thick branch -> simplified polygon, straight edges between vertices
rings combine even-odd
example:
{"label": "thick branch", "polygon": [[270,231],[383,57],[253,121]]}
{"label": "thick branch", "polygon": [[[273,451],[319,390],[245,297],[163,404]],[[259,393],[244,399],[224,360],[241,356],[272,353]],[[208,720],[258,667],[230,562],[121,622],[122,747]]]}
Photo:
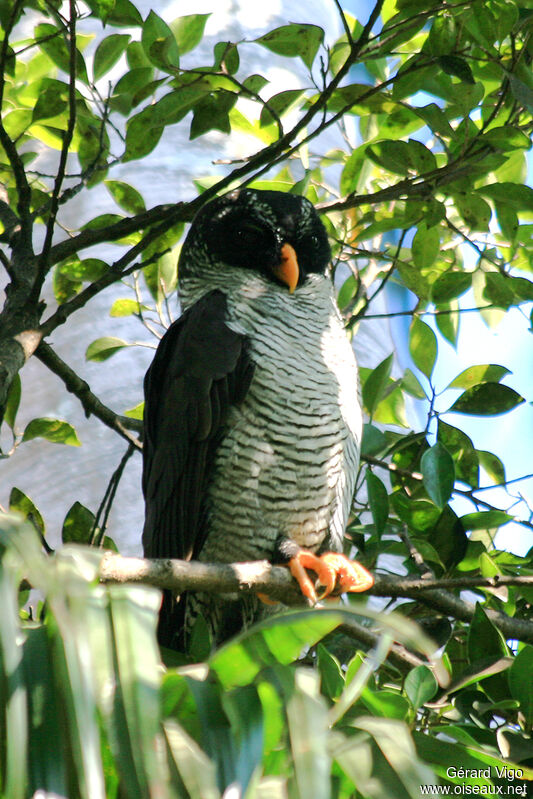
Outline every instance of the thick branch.
{"label": "thick branch", "polygon": [[[175,560],[128,558],[109,552],[104,555],[100,567],[100,576],[103,582],[129,582],[142,583],[172,590],[178,593],[188,590],[197,590],[217,592],[262,592],[287,605],[302,605],[305,601],[287,569],[273,565],[266,561],[225,564],[190,562]],[[375,596],[412,598],[425,604],[442,613],[466,622],[472,621],[475,611],[474,605],[437,586],[456,587],[493,587],[505,585],[533,585],[533,576],[478,578],[462,578],[457,581],[441,581],[380,576],[369,593]],[[513,618],[489,609],[486,613],[506,637],[533,643],[533,622]]]}
{"label": "thick branch", "polygon": [[138,420],[118,415],[100,401],[91,391],[89,385],[74,372],[54,351],[48,344],[42,341],[35,353],[39,360],[60,378],[69,392],[73,393],[80,401],[87,416],[92,414],[98,418],[105,424],[119,434],[137,449],[142,450],[142,445],[139,440],[132,435],[127,428],[140,432],[143,424]]}

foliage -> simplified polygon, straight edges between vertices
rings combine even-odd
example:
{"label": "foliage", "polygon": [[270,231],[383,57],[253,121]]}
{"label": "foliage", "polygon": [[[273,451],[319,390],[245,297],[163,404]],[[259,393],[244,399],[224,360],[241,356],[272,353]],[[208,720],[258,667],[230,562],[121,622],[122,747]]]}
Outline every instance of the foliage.
{"label": "foliage", "polygon": [[[62,324],[108,286],[121,282],[126,296],[113,299],[109,335],[87,343],[87,358],[105,363],[133,344],[136,324],[152,330],[168,325],[166,297],[177,287],[176,260],[185,225],[205,200],[241,184],[304,194],[318,206],[331,238],[339,305],[350,333],[373,314],[378,298],[394,284],[411,305],[408,341],[412,367],[399,374],[392,356],[361,372],[367,422],[354,516],[347,539],[369,567],[448,581],[445,590],[405,592],[394,614],[378,616],[359,602],[350,609],[284,615],[210,656],[206,665],[160,671],[153,633],[157,598],[152,590],[95,585],[98,554],[69,548],[50,559],[11,517],[3,517],[0,589],[6,619],[0,629],[0,785],[10,799],[41,789],[72,796],[118,795],[165,795],[215,797],[236,780],[249,797],[317,795],[340,797],[420,796],[420,785],[433,782],[484,787],[513,783],[503,764],[532,779],[533,673],[531,602],[532,555],[514,555],[494,545],[495,532],[514,519],[531,532],[531,512],[522,494],[514,494],[500,458],[472,442],[471,417],[505,416],[524,403],[505,364],[476,364],[442,381],[440,367],[447,343],[456,346],[463,312],[473,305],[489,326],[518,308],[529,312],[533,298],[531,232],[533,192],[525,183],[533,113],[532,0],[493,0],[442,4],[420,0],[378,0],[366,20],[339,13],[344,33],[334,42],[315,24],[286,23],[252,40],[216,42],[209,63],[199,58],[209,14],[195,14],[166,22],[153,9],[144,19],[130,0],[90,0],[80,12],[74,2],[0,1],[1,122],[0,127],[0,262],[9,282],[0,321],[0,398],[8,456],[34,437],[77,447],[79,440],[70,422],[41,416],[19,430],[20,370],[33,353],[58,375],[85,407],[139,450],[140,407],[119,414],[103,405],[46,340],[60,341]],[[141,190],[117,178],[117,166],[147,158],[172,126],[186,127],[192,140],[215,135],[249,142],[245,160],[216,166],[220,178],[198,177],[194,200],[147,208]],[[64,542],[105,543],[106,506],[97,515],[75,502],[63,526]],[[63,216],[78,192],[108,192],[118,208],[63,234]],[[267,77],[251,70],[254,53],[263,52],[307,76],[300,88],[273,92]],[[35,618],[18,620],[16,592],[22,576],[46,596],[46,608]],[[13,488],[10,507],[29,520],[44,542],[45,523],[31,499]],[[452,580],[464,577],[494,581],[475,590],[476,608],[470,607]],[[109,241],[122,248],[112,264],[86,251]],[[131,341],[112,335],[114,320],[132,316]],[[49,314],[41,301],[44,281],[50,275],[57,305]],[[52,177],[41,170],[38,156],[45,150],[56,164]],[[339,146],[324,153],[324,132],[338,130]],[[449,684],[437,667],[433,650],[439,645]],[[501,487],[496,504],[487,499],[490,485]],[[414,618],[436,643],[429,647]],[[18,40],[19,25],[33,32]]]}

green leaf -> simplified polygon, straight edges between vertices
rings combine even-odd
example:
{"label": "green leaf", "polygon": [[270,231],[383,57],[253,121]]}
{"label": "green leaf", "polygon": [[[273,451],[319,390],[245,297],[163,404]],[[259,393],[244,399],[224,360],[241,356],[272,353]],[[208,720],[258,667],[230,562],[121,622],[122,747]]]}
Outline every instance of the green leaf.
{"label": "green leaf", "polygon": [[434,779],[431,769],[417,756],[409,730],[406,724],[398,720],[360,716],[351,723],[355,728],[365,731],[372,736],[387,761],[395,773],[396,783],[394,795],[400,796],[399,790],[401,786],[406,792],[404,795],[413,799],[420,796],[420,785],[434,785]]}
{"label": "green leaf", "polygon": [[229,113],[237,101],[237,96],[234,92],[219,91],[214,94],[206,96],[203,100],[195,104],[193,111],[193,119],[191,123],[190,134],[190,140],[198,137],[211,130],[215,129],[227,134],[231,133],[231,125],[229,117]]}
{"label": "green leaf", "polygon": [[83,544],[89,544],[92,531],[95,520],[95,515],[87,508],[79,502],[77,500],[70,508],[65,517],[62,529],[62,541],[64,544],[73,542]]}
{"label": "green leaf", "polygon": [[[28,755],[27,702],[27,691],[24,683],[22,667],[23,650],[22,645],[23,639],[20,629],[17,594],[17,575],[14,569],[8,569],[7,557],[0,559],[0,604],[2,608],[2,623],[0,627],[0,701],[3,744],[2,749],[2,779],[3,795],[12,799],[23,799],[28,795],[26,789],[26,763]],[[21,521],[10,515],[0,514],[0,529],[2,533],[2,550],[9,537],[18,536]]]}
{"label": "green leaf", "polygon": [[146,210],[144,200],[142,196],[135,188],[124,182],[116,180],[106,180],[104,183],[115,201],[122,209],[131,214],[138,214]]}
{"label": "green leaf", "polygon": [[267,127],[272,124],[275,120],[274,114],[280,117],[289,112],[299,105],[299,102],[303,95],[303,91],[299,89],[282,91],[268,99],[268,106],[263,106],[260,117],[260,127]]}
{"label": "green leaf", "polygon": [[46,530],[43,518],[37,507],[27,495],[15,486],[11,491],[9,499],[9,507],[10,511],[15,511],[20,514],[26,519],[31,522],[32,526],[44,537]]}
{"label": "green leaf", "polygon": [[405,719],[409,712],[409,704],[405,698],[401,694],[388,690],[383,690],[375,691],[366,686],[361,693],[361,701],[366,708],[376,716],[393,719]]}
{"label": "green leaf", "polygon": [[131,38],[130,34],[111,34],[100,42],[95,52],[94,58],[93,69],[94,80],[96,81],[108,72],[118,61],[124,52]]}
{"label": "green leaf", "polygon": [[235,765],[235,779],[241,787],[244,795],[255,770],[261,765],[264,743],[264,722],[262,705],[255,685],[247,685],[228,692],[222,690],[221,695],[222,704],[229,720],[237,754]]}
{"label": "green leaf", "polygon": [[498,510],[489,510],[470,513],[461,517],[461,522],[466,530],[478,530],[495,529],[513,520],[513,516]]}
{"label": "green leaf", "polygon": [[140,312],[142,308],[143,311],[147,306],[142,306],[135,300],[128,298],[122,298],[115,300],[109,312],[110,317],[123,317],[141,313]]}
{"label": "green leaf", "polygon": [[168,719],[163,722],[166,739],[177,770],[190,796],[206,799],[221,799],[216,783],[216,773],[214,764],[196,743],[176,721]]}
{"label": "green leaf", "polygon": [[408,674],[404,682],[404,689],[413,707],[417,709],[433,698],[438,690],[438,684],[432,671],[426,665],[419,665],[412,669]]}
{"label": "green leaf", "polygon": [[175,37],[178,46],[179,52],[182,55],[193,50],[202,40],[207,19],[212,15],[208,13],[206,14],[195,14],[179,17],[170,23],[170,28]]}
{"label": "green leaf", "polygon": [[361,454],[365,455],[378,457],[387,451],[389,444],[383,432],[371,424],[365,423],[363,427],[363,436],[361,448]]}
{"label": "green leaf", "polygon": [[517,211],[533,211],[533,189],[526,185],[508,182],[503,182],[490,184],[477,188],[476,192],[494,201],[510,207]]}
{"label": "green leaf", "polygon": [[435,334],[431,328],[418,317],[414,317],[410,327],[409,344],[409,350],[415,364],[426,377],[430,378],[434,367],[437,355],[437,340]]}
{"label": "green leaf", "polygon": [[472,279],[471,274],[467,272],[448,271],[438,277],[431,287],[431,297],[434,303],[438,305],[442,303],[446,303],[455,298],[460,296],[471,287]]}
{"label": "green leaf", "polygon": [[21,397],[21,379],[19,374],[17,373],[13,379],[8,394],[4,414],[4,422],[13,430],[15,425],[15,421],[19,406]]}
{"label": "green leaf", "polygon": [[310,669],[298,668],[295,674],[295,689],[288,701],[286,708],[296,782],[299,797],[327,797],[330,792],[331,755],[328,748],[327,723],[327,705],[320,695],[317,674]]}
{"label": "green leaf", "polygon": [[142,44],[144,52],[151,63],[164,70],[174,70],[179,68],[179,51],[177,43],[172,31],[166,23],[158,14],[151,10],[142,28]]}
{"label": "green leaf", "polygon": [[464,392],[449,409],[451,412],[480,416],[491,416],[505,413],[513,409],[525,401],[518,393],[508,386],[493,382],[487,382],[472,387]]}
{"label": "green leaf", "polygon": [[435,261],[440,253],[440,232],[438,226],[426,228],[425,224],[419,227],[413,239],[412,246],[412,250],[413,262],[418,269],[430,267]]}
{"label": "green leaf", "polygon": [[450,14],[435,16],[427,40],[428,51],[433,55],[441,56],[452,53],[456,49],[457,35],[457,27],[454,17]]}
{"label": "green leaf", "polygon": [[384,395],[389,382],[390,373],[393,360],[393,353],[383,360],[378,366],[374,368],[365,380],[362,391],[363,400],[363,404],[370,416],[372,415]]}
{"label": "green leaf", "polygon": [[442,443],[438,442],[424,453],[421,459],[421,469],[424,480],[424,485],[429,495],[438,507],[444,507],[447,503],[452,493],[455,481],[455,468],[452,456]]}
{"label": "green leaf", "polygon": [[501,460],[493,453],[482,450],[476,450],[480,465],[495,484],[503,484],[506,480],[505,468]]}
{"label": "green leaf", "polygon": [[67,422],[56,419],[44,418],[38,418],[31,421],[25,428],[22,440],[27,441],[37,438],[43,438],[51,442],[73,446],[81,446],[75,430],[73,426]]}
{"label": "green leaf", "polygon": [[142,402],[130,409],[125,410],[124,415],[130,418],[141,420],[143,419],[144,407],[144,400]]}
{"label": "green leaf", "polygon": [[388,519],[389,509],[388,495],[386,487],[380,479],[369,469],[366,470],[366,480],[369,504],[377,534],[381,534],[385,528]]}
{"label": "green leaf", "polygon": [[107,359],[128,345],[127,341],[114,337],[106,337],[108,336],[95,339],[88,347],[85,354],[86,360],[101,362]]}
{"label": "green leaf", "polygon": [[349,275],[347,279],[345,280],[338,293],[337,298],[337,304],[341,310],[347,307],[355,296],[357,292],[359,284],[354,275]]}
{"label": "green leaf", "polygon": [[471,84],[475,83],[474,77],[470,66],[466,60],[454,55],[442,55],[437,60],[437,62],[444,72],[452,76],[458,77],[462,81]]}
{"label": "green leaf", "polygon": [[494,383],[499,382],[502,378],[511,373],[507,367],[494,364],[482,364],[469,367],[464,370],[449,384],[447,388],[456,388],[469,389],[477,385],[489,382]]}
{"label": "green leaf", "polygon": [[481,196],[471,193],[463,195],[458,193],[454,198],[457,209],[470,230],[484,231],[488,231],[492,213],[490,206]]}
{"label": "green leaf", "polygon": [[323,644],[319,643],[317,647],[317,663],[321,681],[321,690],[324,695],[332,699],[338,698],[343,691],[345,680],[340,664],[337,658],[331,654]]}
{"label": "green leaf", "polygon": [[43,119],[50,119],[59,115],[68,107],[68,88],[67,84],[56,80],[44,79],[41,83],[40,90],[32,114],[32,122]]}
{"label": "green leaf", "polygon": [[506,310],[514,303],[515,299],[510,280],[502,274],[498,272],[487,272],[485,275],[485,287],[483,291],[483,297],[494,306],[502,308]]}
{"label": "green leaf", "polygon": [[[214,68],[226,72],[231,75],[237,74],[240,64],[240,59],[237,46],[231,42],[223,42],[216,43],[214,50],[215,63]],[[256,93],[268,82],[261,76],[251,76],[243,82],[244,86],[252,92]]]}
{"label": "green leaf", "polygon": [[417,378],[409,368],[406,368],[401,382],[402,388],[406,392],[417,399],[426,399],[426,394]]}
{"label": "green leaf", "polygon": [[529,645],[525,645],[518,653],[508,673],[510,691],[512,696],[520,702],[520,710],[524,717],[526,729],[532,730],[533,724],[533,646]]}
{"label": "green leaf", "polygon": [[500,657],[509,655],[509,651],[502,634],[489,618],[481,605],[477,603],[475,608],[475,612],[468,629],[467,649],[468,653],[468,657],[471,664],[488,657],[496,656]]}
{"label": "green leaf", "polygon": [[293,57],[299,56],[310,70],[318,50],[324,39],[324,30],[316,25],[306,24],[290,24],[279,27],[256,39],[255,41],[278,55]]}
{"label": "green leaf", "polygon": [[439,419],[437,436],[438,440],[443,444],[454,459],[457,479],[461,480],[474,488],[479,486],[479,459],[471,440],[463,431]]}
{"label": "green leaf", "polygon": [[[38,41],[40,49],[62,70],[70,75],[70,53],[61,29],[49,23],[41,23],[34,28],[34,37]],[[85,63],[80,51],[76,49],[76,77],[88,85],[88,78]]]}
{"label": "green leaf", "polygon": [[155,635],[161,596],[158,590],[148,586],[112,585],[108,587],[114,646],[113,655],[116,661],[116,680],[120,693],[118,698],[121,706],[114,718],[115,731],[123,751],[129,750],[131,754],[127,761],[129,768],[124,770],[131,780],[130,786],[138,785],[136,790],[126,790],[126,795],[150,797],[149,786],[164,785],[166,776],[165,763],[161,756],[163,741],[160,723],[160,658]]}
{"label": "green leaf", "polygon": [[25,628],[24,637],[22,668],[28,691],[29,749],[31,755],[28,759],[28,795],[46,794],[60,796],[68,796],[66,761],[57,753],[67,751],[68,746],[62,701],[56,685],[53,652],[47,627],[43,626]]}

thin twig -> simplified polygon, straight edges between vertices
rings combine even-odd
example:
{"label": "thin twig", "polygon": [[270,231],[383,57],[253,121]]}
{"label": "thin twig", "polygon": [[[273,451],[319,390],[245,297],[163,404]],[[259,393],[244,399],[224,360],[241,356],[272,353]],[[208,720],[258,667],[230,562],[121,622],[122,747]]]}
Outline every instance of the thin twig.
{"label": "thin twig", "polygon": [[120,462],[117,468],[113,473],[110,479],[103,498],[97,512],[91,533],[90,540],[90,546],[103,547],[109,517],[120,481],[122,477],[125,467],[135,450],[134,442],[130,442],[127,449]]}
{"label": "thin twig", "polygon": [[92,414],[120,435],[138,450],[142,450],[142,443],[128,431],[133,430],[139,433],[143,430],[141,421],[118,415],[100,401],[91,391],[89,385],[76,374],[57,354],[47,343],[41,342],[35,352],[38,359],[63,381],[67,390],[75,395],[80,401],[87,416]]}
{"label": "thin twig", "polygon": [[68,23],[69,41],[69,79],[68,100],[69,114],[67,126],[63,139],[58,168],[53,188],[44,244],[39,258],[38,273],[34,286],[33,297],[34,301],[38,300],[44,279],[48,269],[48,257],[51,249],[57,215],[59,207],[61,190],[65,177],[69,148],[72,141],[76,122],[76,58],[77,54],[76,39],[76,7],[75,0],[69,0],[69,19]]}

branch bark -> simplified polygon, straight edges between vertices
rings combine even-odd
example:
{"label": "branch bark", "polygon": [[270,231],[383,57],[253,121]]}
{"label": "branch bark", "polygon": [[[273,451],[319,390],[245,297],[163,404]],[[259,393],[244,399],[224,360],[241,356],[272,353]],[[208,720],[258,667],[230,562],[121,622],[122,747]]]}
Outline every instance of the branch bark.
{"label": "branch bark", "polygon": [[[187,590],[206,591],[222,593],[239,592],[261,592],[289,606],[306,604],[305,600],[287,569],[264,561],[228,564],[191,562],[176,560],[146,559],[121,556],[107,551],[101,561],[99,573],[103,582],[123,583],[128,582],[146,584],[180,593]],[[367,595],[414,599],[444,614],[469,623],[474,616],[475,606],[450,592],[449,588],[500,587],[504,585],[533,585],[533,576],[479,577],[446,580],[419,579],[379,576]],[[511,617],[488,608],[487,615],[506,637],[533,643],[533,622]]]}
{"label": "branch bark", "polygon": [[78,376],[57,354],[47,343],[41,342],[35,353],[38,359],[63,381],[67,390],[79,399],[85,411],[87,417],[92,414],[134,446],[137,450],[142,450],[142,443],[129,430],[133,430],[139,433],[142,431],[142,421],[119,415],[103,404],[91,391],[88,383]]}

